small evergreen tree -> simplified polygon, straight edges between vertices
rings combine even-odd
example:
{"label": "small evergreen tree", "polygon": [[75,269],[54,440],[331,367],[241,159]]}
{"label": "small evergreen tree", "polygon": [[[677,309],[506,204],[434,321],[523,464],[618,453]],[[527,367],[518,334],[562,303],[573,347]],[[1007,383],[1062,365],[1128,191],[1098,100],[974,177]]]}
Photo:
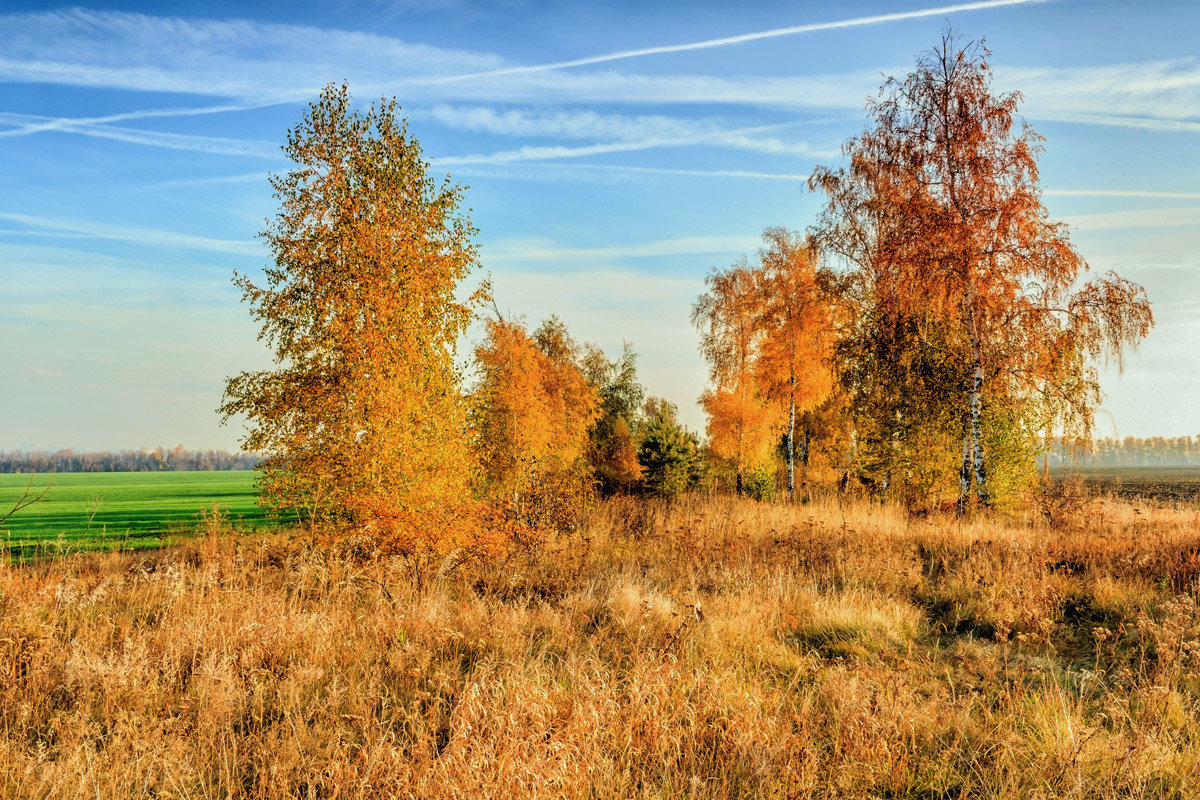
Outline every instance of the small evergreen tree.
{"label": "small evergreen tree", "polygon": [[643,470],[637,459],[639,437],[643,426],[640,412],[645,392],[637,377],[636,364],[637,356],[627,342],[621,356],[613,362],[599,348],[589,344],[581,365],[589,383],[596,388],[600,401],[600,415],[591,429],[592,448],[590,456],[599,491],[606,495],[633,490],[643,478]]}
{"label": "small evergreen tree", "polygon": [[675,405],[658,398],[651,398],[647,403],[645,433],[638,451],[638,460],[644,471],[643,483],[649,491],[660,496],[675,497],[699,483],[702,471],[699,443],[695,435],[677,423]]}

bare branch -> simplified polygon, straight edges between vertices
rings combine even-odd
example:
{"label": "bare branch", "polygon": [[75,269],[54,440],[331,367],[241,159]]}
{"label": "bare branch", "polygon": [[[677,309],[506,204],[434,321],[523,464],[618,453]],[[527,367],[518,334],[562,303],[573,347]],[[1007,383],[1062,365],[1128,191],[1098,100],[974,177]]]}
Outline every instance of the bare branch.
{"label": "bare branch", "polygon": [[35,494],[33,490],[33,480],[35,476],[31,474],[30,478],[21,497],[17,500],[9,510],[0,517],[0,525],[4,524],[7,520],[20,511],[42,500],[53,486],[54,480],[54,474],[51,475],[51,479],[48,485],[38,493]]}

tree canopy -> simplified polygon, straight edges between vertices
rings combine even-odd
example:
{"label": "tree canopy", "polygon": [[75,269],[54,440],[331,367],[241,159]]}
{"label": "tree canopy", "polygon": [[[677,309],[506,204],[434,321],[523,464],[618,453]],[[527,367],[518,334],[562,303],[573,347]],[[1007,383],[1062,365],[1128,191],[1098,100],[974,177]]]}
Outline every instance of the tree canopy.
{"label": "tree canopy", "polygon": [[576,477],[584,481],[592,426],[600,414],[600,400],[596,387],[588,382],[579,366],[580,348],[559,318],[551,317],[530,335],[522,322],[500,318],[487,319],[487,339],[475,349],[475,362],[480,377],[471,397],[481,462],[494,493],[508,502],[518,504],[546,478]]}

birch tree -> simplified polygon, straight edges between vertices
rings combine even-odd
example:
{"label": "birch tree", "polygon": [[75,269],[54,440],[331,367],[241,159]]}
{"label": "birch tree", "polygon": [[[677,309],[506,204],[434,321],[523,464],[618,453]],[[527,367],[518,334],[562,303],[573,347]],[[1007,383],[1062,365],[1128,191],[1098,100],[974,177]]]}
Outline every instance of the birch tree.
{"label": "birch tree", "polygon": [[288,136],[284,151],[293,168],[270,178],[280,209],[261,235],[274,257],[262,285],[243,273],[234,276],[274,355],[275,369],[245,372],[228,379],[220,411],[226,419],[243,414],[249,425],[242,447],[264,455],[260,485],[266,505],[295,513],[316,531],[368,531],[381,549],[450,549],[471,527],[468,517],[472,460],[467,438],[466,409],[454,368],[455,343],[471,319],[480,290],[463,302],[455,293],[475,265],[474,227],[460,209],[462,189],[446,180],[434,181],[394,100],[383,100],[364,111],[354,110],[347,87],[329,85]]}
{"label": "birch tree", "polygon": [[[1099,399],[1094,360],[1115,357],[1147,335],[1153,320],[1143,288],[1110,273],[1078,286],[1088,266],[1071,244],[1066,225],[1051,221],[1042,201],[1036,161],[1042,138],[1016,116],[1020,94],[992,92],[987,50],[980,44],[963,44],[949,31],[938,46],[919,57],[915,71],[902,80],[890,79],[867,107],[872,124],[843,147],[849,166],[814,170],[809,187],[827,194],[827,204],[813,234],[824,250],[845,260],[853,274],[857,300],[869,320],[907,320],[919,348],[942,348],[961,366],[962,384],[944,387],[944,402],[956,407],[961,443],[958,501],[964,509],[973,491],[981,504],[990,503],[985,431],[990,411],[1002,408],[1023,427],[1062,426],[1086,434]],[[938,343],[928,334],[937,329]]]}
{"label": "birch tree", "polygon": [[787,407],[785,438],[788,497],[795,493],[795,436],[797,416],[814,408],[827,396],[832,386],[829,346],[833,343],[829,299],[820,285],[815,248],[796,233],[777,227],[767,229],[763,235],[765,247],[760,251],[757,286],[759,294],[757,326],[762,337],[755,369],[767,397]]}
{"label": "birch tree", "polygon": [[715,270],[705,279],[709,290],[694,303],[692,319],[701,334],[700,350],[708,362],[712,386],[702,394],[700,401],[708,415],[707,433],[711,450],[730,465],[734,471],[736,492],[742,494],[747,470],[760,464],[770,451],[771,413],[755,369],[762,341],[761,312],[761,271],[755,269],[744,259],[724,270]]}
{"label": "birch tree", "polygon": [[473,414],[481,463],[493,497],[512,519],[539,524],[545,522],[548,501],[555,499],[552,517],[561,517],[567,510],[558,505],[557,499],[580,500],[581,486],[590,485],[590,429],[601,413],[597,389],[588,383],[579,366],[580,349],[559,319],[552,317],[530,335],[520,321],[497,318],[487,320],[487,339],[475,349],[475,365],[480,378],[472,394]]}

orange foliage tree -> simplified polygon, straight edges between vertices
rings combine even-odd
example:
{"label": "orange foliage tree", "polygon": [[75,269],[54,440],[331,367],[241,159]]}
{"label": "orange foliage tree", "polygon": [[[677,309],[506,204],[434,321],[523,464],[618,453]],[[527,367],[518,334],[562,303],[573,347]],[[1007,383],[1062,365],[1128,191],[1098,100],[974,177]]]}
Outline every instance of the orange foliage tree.
{"label": "orange foliage tree", "polygon": [[559,500],[576,501],[590,485],[590,429],[600,414],[598,391],[585,378],[579,366],[580,350],[561,321],[552,316],[530,336],[522,322],[497,318],[487,320],[487,339],[474,350],[478,382],[472,394],[473,415],[480,459],[492,494],[507,508],[511,518],[540,525],[549,514],[559,520],[571,510],[560,506]]}
{"label": "orange foliage tree", "polygon": [[788,496],[793,496],[795,483],[795,432],[797,415],[812,410],[828,397],[833,385],[829,349],[832,343],[832,318],[829,301],[817,267],[817,252],[810,242],[783,228],[769,228],[764,232],[765,248],[760,251],[758,325],[762,334],[755,370],[766,396],[787,408],[785,435]]}
{"label": "orange foliage tree", "polygon": [[823,249],[849,262],[859,324],[876,324],[903,337],[899,349],[911,363],[937,362],[950,379],[939,386],[941,407],[956,409],[947,435],[960,438],[959,508],[969,503],[972,485],[981,504],[989,503],[987,441],[1028,443],[1056,424],[1086,435],[1100,397],[1093,359],[1116,355],[1145,336],[1153,321],[1143,288],[1110,273],[1075,288],[1087,265],[1070,242],[1065,224],[1051,222],[1041,200],[1036,159],[1041,139],[1028,125],[1017,126],[1018,94],[992,94],[986,48],[960,44],[948,31],[937,48],[919,58],[916,70],[902,81],[889,80],[867,108],[874,123],[844,147],[850,165],[836,170],[818,168],[809,184],[829,197],[815,234]]}
{"label": "orange foliage tree", "polygon": [[275,257],[262,287],[242,273],[234,277],[274,353],[275,369],[242,373],[228,379],[220,413],[249,419],[243,447],[264,454],[260,484],[264,504],[297,513],[302,521],[320,531],[355,529],[371,533],[375,546],[403,551],[448,549],[470,530],[472,460],[468,442],[466,406],[458,386],[453,361],[455,342],[467,326],[482,289],[466,302],[456,299],[456,289],[475,264],[474,229],[460,209],[461,189],[446,180],[435,184],[394,100],[382,100],[364,112],[353,111],[347,87],[329,85],[288,136],[284,151],[295,166],[270,180],[281,208],[262,235]]}
{"label": "orange foliage tree", "polygon": [[711,451],[734,468],[738,493],[743,491],[746,471],[763,467],[770,453],[772,441],[782,427],[785,440],[789,497],[795,492],[795,430],[798,415],[816,409],[829,395],[833,385],[829,354],[833,339],[833,321],[828,287],[833,277],[817,268],[817,252],[810,242],[783,228],[768,228],[764,233],[764,248],[760,249],[757,265],[743,259],[726,270],[715,270],[706,279],[709,289],[694,305],[693,322],[701,329],[701,351],[709,362],[712,387],[699,398],[709,417],[707,429]]}
{"label": "orange foliage tree", "polygon": [[709,290],[694,303],[692,318],[701,335],[700,350],[708,362],[711,387],[701,395],[700,401],[708,415],[707,434],[712,453],[730,465],[734,472],[736,492],[743,493],[747,471],[762,466],[770,452],[773,419],[764,388],[754,372],[762,342],[762,273],[743,259],[724,270],[713,270],[705,280]]}

